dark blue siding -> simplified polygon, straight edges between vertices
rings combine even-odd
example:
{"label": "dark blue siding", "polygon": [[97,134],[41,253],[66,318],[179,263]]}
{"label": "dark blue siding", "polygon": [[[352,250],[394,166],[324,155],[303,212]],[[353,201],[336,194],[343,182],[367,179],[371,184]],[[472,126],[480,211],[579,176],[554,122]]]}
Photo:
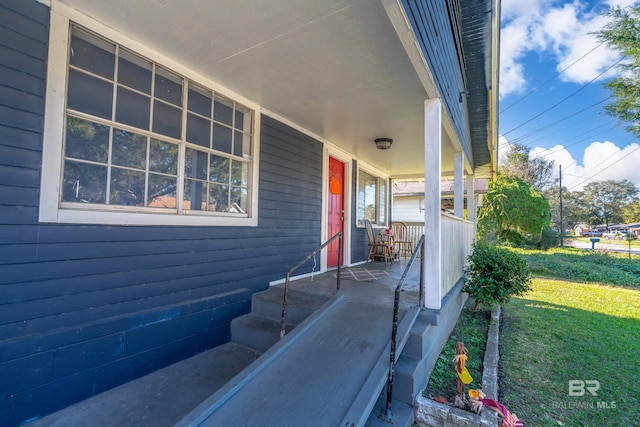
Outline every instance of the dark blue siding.
{"label": "dark blue siding", "polygon": [[[155,227],[39,224],[38,214],[48,35],[49,8],[33,0],[4,0],[0,7],[0,426],[14,425],[43,415],[227,341],[231,319],[249,311],[251,293],[267,288],[269,281],[283,278],[286,271],[319,245],[322,201],[322,144],[270,118],[262,117],[261,138],[258,227]],[[310,272],[312,261],[299,272]]]}
{"label": "dark blue siding", "polygon": [[460,51],[456,49],[455,35],[450,18],[450,13],[456,15],[455,11],[449,9],[451,3],[440,0],[403,0],[402,2],[416,37],[433,76],[439,92],[443,99],[445,107],[463,148],[466,157],[471,159],[471,152],[468,119],[464,108],[465,104],[459,102],[460,92],[465,90],[464,73],[464,64],[462,64]]}

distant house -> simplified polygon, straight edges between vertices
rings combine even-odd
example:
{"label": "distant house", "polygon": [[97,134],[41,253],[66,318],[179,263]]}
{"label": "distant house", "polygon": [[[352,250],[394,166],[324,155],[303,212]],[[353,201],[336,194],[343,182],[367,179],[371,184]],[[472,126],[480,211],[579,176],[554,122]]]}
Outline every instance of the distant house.
{"label": "distant house", "polygon": [[577,223],[573,228],[573,232],[575,236],[582,236],[583,233],[589,231],[590,229],[588,225],[584,223]]}
{"label": "distant house", "polygon": [[[340,1],[296,0],[245,1],[61,0],[10,0],[0,2],[0,190],[0,425],[17,426],[229,341],[231,320],[250,311],[252,295],[283,279],[286,271],[339,231],[345,236],[342,260],[336,244],[322,251],[316,272],[366,262],[368,251],[365,219],[379,226],[388,226],[393,203],[404,204],[401,194],[392,201],[390,187],[394,179],[417,176],[423,180],[422,189],[414,189],[414,219],[421,222],[432,238],[425,241],[425,306],[446,319],[437,321],[437,333],[445,337],[459,315],[464,260],[472,245],[476,196],[497,168],[499,0]],[[453,176],[452,214],[441,214],[443,176]],[[380,138],[393,139],[381,150],[373,141]],[[463,221],[465,187],[469,219]],[[308,264],[298,274],[310,274],[315,266]]]}
{"label": "distant house", "polygon": [[635,236],[635,238],[640,238],[640,223],[632,223],[630,224],[624,224],[624,230],[628,231],[631,235]]}
{"label": "distant house", "polygon": [[[392,219],[395,221],[401,221],[411,223],[420,223],[424,221],[425,200],[424,193],[424,181],[393,181],[392,194],[393,199],[392,210]],[[440,206],[444,211],[453,212],[454,208],[454,182],[451,180],[443,180],[440,184],[441,204]],[[486,194],[488,187],[488,179],[475,179],[473,195],[474,199],[474,206],[480,206],[483,195]],[[466,210],[467,205],[465,192],[464,205]]]}
{"label": "distant house", "polygon": [[640,223],[635,223],[631,224],[623,224],[617,225],[615,229],[617,230],[626,231],[630,234],[638,238],[640,237]]}

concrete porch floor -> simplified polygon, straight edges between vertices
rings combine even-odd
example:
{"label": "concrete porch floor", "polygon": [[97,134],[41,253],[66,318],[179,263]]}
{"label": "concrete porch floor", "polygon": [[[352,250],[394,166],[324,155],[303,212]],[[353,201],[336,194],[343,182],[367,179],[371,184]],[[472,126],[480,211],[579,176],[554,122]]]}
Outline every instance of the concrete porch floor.
{"label": "concrete porch floor", "polygon": [[[259,357],[259,352],[233,343],[229,343],[210,350],[98,395],[28,424],[33,427],[50,426],[82,426],[89,425],[101,427],[151,426],[157,427],[172,426],[221,388],[230,380]],[[402,259],[386,266],[383,262],[363,264],[341,269],[341,291],[348,303],[379,306],[386,315],[393,304],[395,288],[403,273],[408,260]],[[336,270],[292,281],[291,289],[302,292],[331,297],[335,293],[336,281]],[[419,284],[419,259],[417,259],[407,276],[400,301],[402,311],[418,304]],[[392,320],[389,315],[389,329]],[[282,288],[282,284],[274,286]]]}

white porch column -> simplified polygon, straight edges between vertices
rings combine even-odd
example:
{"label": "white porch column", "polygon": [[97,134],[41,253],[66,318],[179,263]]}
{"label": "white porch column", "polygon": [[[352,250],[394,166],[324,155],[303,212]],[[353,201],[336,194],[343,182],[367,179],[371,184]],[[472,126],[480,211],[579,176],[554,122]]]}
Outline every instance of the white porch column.
{"label": "white porch column", "polygon": [[454,215],[460,218],[463,218],[464,202],[464,154],[461,152],[456,152],[454,159]]}
{"label": "white porch column", "polygon": [[425,283],[425,304],[426,308],[439,310],[441,307],[442,257],[441,206],[441,164],[442,150],[441,131],[442,127],[441,110],[441,101],[437,99],[427,99],[425,103],[424,135],[425,151],[425,239],[424,279]]}
{"label": "white porch column", "polygon": [[467,220],[475,223],[476,219],[476,208],[474,188],[474,175],[472,174],[467,175],[466,186],[467,213]]}

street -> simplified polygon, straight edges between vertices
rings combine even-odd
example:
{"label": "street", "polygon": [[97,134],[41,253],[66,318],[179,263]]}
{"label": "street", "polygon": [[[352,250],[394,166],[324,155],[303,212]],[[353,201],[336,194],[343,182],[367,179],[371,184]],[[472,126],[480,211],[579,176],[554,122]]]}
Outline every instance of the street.
{"label": "street", "polygon": [[[597,250],[617,252],[624,253],[629,253],[629,249],[628,244],[613,243],[607,240],[601,239],[600,241],[595,243],[595,249]],[[570,246],[582,249],[591,249],[592,245],[591,242],[587,242],[576,240],[566,239],[564,242],[565,246]],[[632,247],[630,251],[633,254],[640,255],[640,249],[636,247]]]}

